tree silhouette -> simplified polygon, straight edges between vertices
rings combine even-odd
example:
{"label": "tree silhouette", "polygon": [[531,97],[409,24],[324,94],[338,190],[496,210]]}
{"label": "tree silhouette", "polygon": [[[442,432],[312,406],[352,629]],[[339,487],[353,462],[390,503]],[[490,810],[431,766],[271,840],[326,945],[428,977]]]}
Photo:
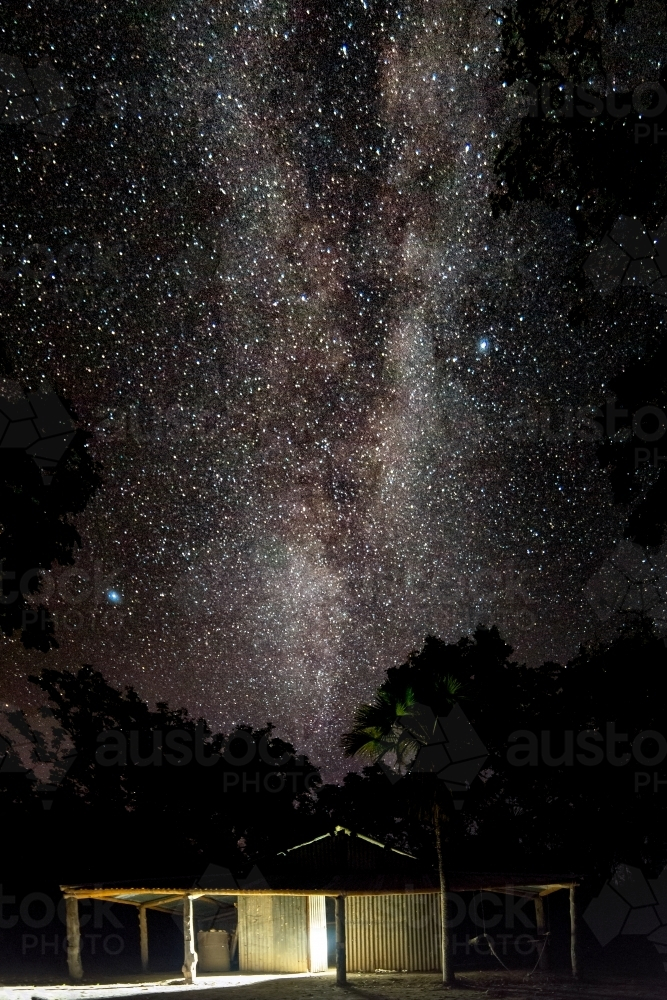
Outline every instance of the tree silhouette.
{"label": "tree silhouette", "polygon": [[[633,104],[631,92],[611,93],[608,78],[621,58],[612,46],[602,44],[634,4],[625,1],[600,5],[585,0],[546,2],[521,1],[494,11],[501,26],[501,69],[504,86],[526,84],[530,91],[530,109],[502,145],[493,164],[500,185],[492,199],[495,215],[521,202],[538,200],[566,209],[581,238],[603,234],[618,215],[639,216],[655,229],[667,213],[667,151],[659,142],[638,142],[635,127],[648,119],[639,117],[644,104]],[[646,94],[651,126],[665,130],[665,110],[653,117],[653,105]],[[665,87],[667,80],[664,68],[658,80]]]}
{"label": "tree silhouette", "polygon": [[[79,534],[69,518],[83,511],[101,484],[100,467],[92,458],[87,447],[90,434],[78,428],[51,476],[45,478],[33,458],[22,448],[0,448],[0,629],[7,638],[19,630],[24,646],[46,652],[56,645],[53,622],[44,605],[32,608],[41,585],[40,572],[48,570],[56,561],[61,565],[73,565],[75,548],[82,546]],[[0,335],[0,394],[6,379],[15,379],[13,355],[6,338]],[[75,416],[71,402],[59,396],[61,403],[74,422]],[[6,424],[5,418],[0,416],[0,424]]]}
{"label": "tree silhouette", "polygon": [[[199,875],[211,863],[221,863],[239,872],[261,857],[291,846],[312,829],[314,796],[321,781],[317,770],[287,742],[273,735],[271,725],[257,730],[241,725],[232,734],[213,733],[204,719],[192,719],[185,710],[159,703],[153,711],[131,687],[119,692],[90,666],[74,672],[45,669],[33,680],[48,695],[54,715],[70,739],[77,757],[60,785],[48,818],[53,819],[54,857],[72,880]],[[77,840],[90,844],[86,857],[71,840],[70,829],[77,829]]]}
{"label": "tree silhouette", "polygon": [[[395,692],[408,677],[416,697],[425,700],[433,676],[453,676],[462,686],[466,715],[489,752],[479,779],[473,782],[449,832],[448,851],[459,870],[573,871],[605,878],[619,858],[641,865],[662,866],[667,855],[667,842],[662,817],[667,817],[665,798],[654,794],[653,781],[661,769],[640,763],[633,755],[632,742],[641,732],[665,733],[664,705],[667,694],[667,647],[654,632],[651,622],[633,615],[613,640],[583,648],[567,665],[547,662],[532,669],[511,659],[512,651],[495,629],[478,628],[474,635],[449,644],[433,636],[403,664],[386,672]],[[375,767],[348,778],[342,789],[323,789],[318,799],[333,820],[361,829],[372,827],[377,836],[390,832],[396,844],[436,863],[436,858],[424,829],[410,817],[413,774],[393,784]],[[647,741],[644,755],[659,762],[659,746]],[[651,782],[636,790],[636,773],[648,772]],[[532,747],[531,752],[518,753],[518,746]]]}
{"label": "tree silhouette", "polygon": [[35,462],[25,451],[14,449],[0,450],[0,564],[2,568],[2,600],[0,604],[0,628],[7,638],[19,630],[24,646],[46,652],[57,644],[52,620],[43,604],[31,609],[40,588],[40,571],[47,571],[56,561],[61,565],[73,565],[75,549],[81,546],[81,537],[69,518],[83,511],[101,483],[99,472],[87,449],[88,433],[78,430],[64,457],[60,461],[50,484],[46,484]]}
{"label": "tree silhouette", "polygon": [[656,547],[664,541],[667,524],[667,459],[660,457],[667,455],[667,428],[664,424],[664,416],[667,412],[667,346],[662,342],[616,377],[610,385],[616,397],[614,408],[621,413],[609,426],[599,448],[599,456],[603,466],[609,469],[614,498],[628,508],[626,536],[641,545]]}

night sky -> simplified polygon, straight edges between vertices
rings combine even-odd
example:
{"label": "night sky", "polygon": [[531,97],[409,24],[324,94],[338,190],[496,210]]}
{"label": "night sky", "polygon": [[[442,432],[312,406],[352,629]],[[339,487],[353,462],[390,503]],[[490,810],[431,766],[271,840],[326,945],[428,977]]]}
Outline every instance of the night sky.
{"label": "night sky", "polygon": [[[358,702],[429,633],[454,641],[481,622],[498,625],[521,659],[565,659],[605,627],[595,576],[623,535],[623,518],[596,457],[594,410],[606,400],[608,381],[663,320],[659,305],[638,299],[620,316],[602,296],[585,325],[571,322],[583,294],[580,246],[568,216],[533,203],[491,218],[492,157],[522,111],[498,69],[498,26],[486,3],[300,2],[46,2],[31,5],[20,0],[1,18],[5,94],[11,56],[31,74],[31,105],[8,102],[1,122],[3,272],[0,316],[15,350],[16,375],[30,385],[46,380],[71,401],[102,469],[104,485],[77,522],[84,544],[74,569],[56,569],[44,587],[61,648],[47,655],[25,651],[17,638],[3,643],[2,693],[8,703],[36,702],[25,677],[45,665],[73,669],[90,662],[115,684],[133,684],[143,697],[189,708],[219,726],[268,720],[334,775],[342,768],[338,740]],[[638,79],[645,73],[633,33],[623,41]]]}

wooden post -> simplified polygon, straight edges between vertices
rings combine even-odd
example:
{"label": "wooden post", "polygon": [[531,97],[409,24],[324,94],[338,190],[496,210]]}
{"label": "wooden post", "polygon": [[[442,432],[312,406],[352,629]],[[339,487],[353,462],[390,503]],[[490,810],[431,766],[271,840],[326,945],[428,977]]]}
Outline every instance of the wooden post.
{"label": "wooden post", "polygon": [[148,946],[147,915],[147,909],[145,905],[140,905],[138,912],[139,918],[140,940],[141,964],[142,972],[147,972],[149,959]]}
{"label": "wooden post", "polygon": [[335,897],[336,950],[336,985],[340,987],[346,987],[346,938],[345,915],[345,897],[341,895]]}
{"label": "wooden post", "polygon": [[579,978],[577,946],[577,920],[576,909],[575,886],[571,885],[569,890],[570,910],[570,951],[572,975],[575,980]]}
{"label": "wooden post", "polygon": [[537,895],[534,900],[536,919],[536,926],[538,946],[541,950],[538,964],[539,970],[546,971],[549,967],[549,957],[547,948],[548,942],[548,937],[546,932],[544,908],[544,902],[543,897]]}
{"label": "wooden post", "polygon": [[184,963],[182,969],[184,977],[187,983],[192,983],[196,981],[197,953],[195,947],[195,937],[193,907],[193,896],[185,896],[183,902],[183,925],[184,947]]}
{"label": "wooden post", "polygon": [[78,898],[69,896],[66,899],[67,958],[69,974],[72,979],[80,981],[83,977],[83,972],[81,960],[81,947],[80,928],[78,908]]}

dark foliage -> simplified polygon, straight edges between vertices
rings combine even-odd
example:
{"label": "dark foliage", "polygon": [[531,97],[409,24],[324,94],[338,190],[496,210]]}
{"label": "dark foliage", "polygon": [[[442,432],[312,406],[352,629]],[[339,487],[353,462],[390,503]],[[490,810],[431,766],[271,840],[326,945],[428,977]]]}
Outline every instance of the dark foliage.
{"label": "dark foliage", "polygon": [[68,450],[59,463],[51,483],[46,485],[34,460],[23,451],[11,449],[0,452],[0,563],[3,571],[0,610],[0,628],[6,637],[20,630],[23,645],[45,651],[57,644],[53,632],[53,623],[43,605],[29,610],[29,600],[40,592],[40,571],[48,570],[56,561],[61,565],[73,565],[75,548],[81,546],[81,538],[69,518],[83,510],[101,483],[99,472],[86,447],[87,434],[78,429]]}
{"label": "dark foliage", "polygon": [[[667,112],[642,120],[630,93],[607,94],[607,76],[615,67],[605,63],[602,34],[621,21],[632,3],[609,3],[602,8],[585,0],[536,3],[531,0],[518,0],[517,4],[500,9],[503,81],[508,85],[522,81],[534,87],[541,99],[528,117],[522,119],[497,154],[494,167],[500,183],[492,202],[496,215],[518,203],[537,200],[567,209],[582,238],[602,234],[619,214],[640,216],[650,227],[656,228],[667,212],[667,147],[658,142],[638,142],[635,126],[646,120],[664,132]],[[577,86],[594,95],[601,113],[577,91]],[[667,84],[667,75],[663,68],[658,79],[664,88]]]}
{"label": "dark foliage", "polygon": [[[666,732],[667,650],[662,640],[655,637],[649,623],[638,623],[607,646],[584,649],[566,667],[549,662],[534,670],[510,660],[512,651],[495,629],[478,629],[474,636],[450,645],[432,637],[400,667],[389,670],[381,691],[397,693],[410,684],[417,700],[438,710],[438,681],[453,676],[462,683],[461,707],[490,752],[481,775],[472,784],[462,811],[454,816],[449,828],[448,863],[452,870],[509,870],[573,871],[606,876],[615,863],[623,861],[659,870],[667,859],[666,800],[655,792],[655,775],[661,780],[660,769],[623,757],[640,731]],[[343,789],[324,788],[319,799],[335,821],[394,837],[398,844],[430,857],[429,832],[417,821],[406,822],[414,775],[392,784],[376,767],[347,778]],[[521,731],[533,734],[537,753],[532,762],[517,767],[510,758],[512,735]],[[578,743],[589,730],[600,734],[596,753]],[[658,748],[648,739],[643,755],[659,758]],[[648,781],[642,778],[636,791],[636,773],[650,774]],[[614,744],[614,734],[622,734],[622,741]]]}
{"label": "dark foliage", "polygon": [[[153,711],[130,687],[121,692],[107,683],[100,673],[87,666],[74,673],[46,669],[32,680],[48,695],[57,721],[68,735],[76,755],[73,763],[61,779],[49,810],[42,810],[39,791],[24,775],[14,775],[5,792],[7,833],[16,865],[61,881],[104,880],[161,877],[199,877],[210,863],[225,865],[235,873],[247,871],[253,860],[306,839],[312,825],[313,797],[321,779],[306,757],[296,757],[292,746],[273,735],[270,726],[256,731],[241,726],[231,737],[212,733],[206,723],[159,703]],[[11,832],[15,815],[20,833],[16,840]],[[124,747],[119,756],[108,747]]]}
{"label": "dark foliage", "polygon": [[[663,342],[656,350],[635,363],[612,382],[612,388],[616,396],[615,408],[626,413],[619,415],[600,446],[599,453],[603,465],[609,469],[615,499],[628,507],[629,513],[626,536],[644,546],[658,546],[664,541],[667,524],[667,460],[665,442],[666,427],[661,425],[662,417],[647,411],[642,420],[639,435],[637,426],[633,427],[633,415],[641,414],[644,407],[654,407],[667,414],[667,348]],[[654,436],[656,440],[646,440]]]}

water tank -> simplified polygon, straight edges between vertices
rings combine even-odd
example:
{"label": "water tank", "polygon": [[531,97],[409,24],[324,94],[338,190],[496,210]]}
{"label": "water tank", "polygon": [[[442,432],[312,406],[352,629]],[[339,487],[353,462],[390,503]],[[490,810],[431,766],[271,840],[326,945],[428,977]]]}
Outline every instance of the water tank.
{"label": "water tank", "polygon": [[198,931],[198,956],[197,971],[203,973],[211,973],[216,974],[229,972],[230,968],[229,939],[228,932],[224,930]]}

